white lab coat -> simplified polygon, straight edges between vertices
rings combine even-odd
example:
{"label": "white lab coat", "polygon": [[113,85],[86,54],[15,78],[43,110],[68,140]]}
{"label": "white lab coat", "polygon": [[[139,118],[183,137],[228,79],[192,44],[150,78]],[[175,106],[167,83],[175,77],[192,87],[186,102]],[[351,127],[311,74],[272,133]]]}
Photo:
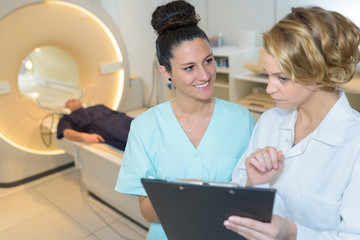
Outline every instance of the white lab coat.
{"label": "white lab coat", "polygon": [[283,151],[285,158],[283,171],[278,178],[271,182],[270,186],[277,189],[274,207],[274,213],[279,215],[296,223],[298,230],[297,240],[322,239],[360,239],[360,114],[351,108],[345,94],[341,91],[340,98],[320,124],[314,131],[294,146],[294,126],[297,116],[297,111],[293,109],[287,109],[273,108],[264,113],[257,123],[250,141],[248,148],[236,166],[233,173],[233,181],[245,185],[247,176],[244,164],[244,159],[259,148],[271,146]]}

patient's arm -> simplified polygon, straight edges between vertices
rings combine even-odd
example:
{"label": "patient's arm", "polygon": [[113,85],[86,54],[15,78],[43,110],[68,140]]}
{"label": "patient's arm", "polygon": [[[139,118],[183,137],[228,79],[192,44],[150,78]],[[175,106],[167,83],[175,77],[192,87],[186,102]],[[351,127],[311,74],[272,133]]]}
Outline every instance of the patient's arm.
{"label": "patient's arm", "polygon": [[143,217],[144,217],[145,220],[151,223],[155,222],[159,222],[159,220],[154,209],[150,200],[149,197],[140,195],[139,198],[140,209]]}
{"label": "patient's arm", "polygon": [[71,129],[65,129],[63,132],[64,137],[71,140],[78,141],[83,141],[89,144],[94,143],[105,142],[105,141],[102,136],[98,135],[100,134],[90,133],[81,132]]}

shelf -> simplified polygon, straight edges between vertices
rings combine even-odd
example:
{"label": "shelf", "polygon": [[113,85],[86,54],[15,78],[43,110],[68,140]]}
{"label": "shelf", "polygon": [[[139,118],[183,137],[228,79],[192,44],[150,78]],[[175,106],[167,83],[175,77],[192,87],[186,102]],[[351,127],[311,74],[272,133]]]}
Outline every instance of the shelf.
{"label": "shelf", "polygon": [[[242,81],[254,82],[267,84],[267,76],[265,75],[257,74],[252,72],[248,72],[246,73],[240,74],[233,76],[234,81],[235,80]],[[345,93],[360,94],[360,73],[357,73],[351,81],[346,84],[343,85],[342,88]]]}
{"label": "shelf", "polygon": [[228,74],[229,72],[229,68],[223,67],[217,67],[217,73],[224,73]]}
{"label": "shelf", "polygon": [[255,82],[267,84],[267,76],[265,75],[258,74],[250,72],[247,73],[241,74],[240,74],[233,76],[233,79],[236,80],[244,81]]}
{"label": "shelf", "polygon": [[214,87],[225,88],[229,89],[229,82],[227,78],[221,77],[217,77],[219,78],[216,78],[214,85]]}
{"label": "shelf", "polygon": [[214,96],[223,99],[230,101],[234,103],[241,97],[248,93],[247,89],[243,90],[247,92],[242,93],[241,94],[242,90],[235,86],[234,82],[233,77],[241,73],[247,72],[245,68],[244,69],[244,64],[250,61],[256,61],[257,59],[259,48],[249,49],[241,49],[237,46],[224,46],[220,47],[216,47],[212,48],[213,52],[214,58],[217,64],[216,76],[216,80],[214,84]]}
{"label": "shelf", "polygon": [[225,88],[229,89],[229,84],[227,83],[219,82],[215,82],[214,85],[214,87]]}
{"label": "shelf", "polygon": [[270,96],[270,95],[265,92],[259,92],[255,93],[252,93],[238,100],[237,104],[244,106],[250,110],[250,111],[254,111],[260,113],[261,113],[267,110],[276,106],[273,100]]}

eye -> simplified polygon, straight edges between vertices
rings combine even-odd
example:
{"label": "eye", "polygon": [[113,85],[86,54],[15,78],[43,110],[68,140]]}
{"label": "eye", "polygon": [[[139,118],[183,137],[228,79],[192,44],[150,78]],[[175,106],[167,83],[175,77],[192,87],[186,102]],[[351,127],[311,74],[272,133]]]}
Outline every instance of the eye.
{"label": "eye", "polygon": [[288,81],[289,79],[289,78],[282,76],[277,77],[280,79],[278,80],[284,81]]}
{"label": "eye", "polygon": [[205,60],[206,65],[207,64],[209,64],[213,62],[214,60],[212,57]]}
{"label": "eye", "polygon": [[183,69],[186,71],[190,71],[193,70],[194,66],[192,65],[190,66],[189,66]]}

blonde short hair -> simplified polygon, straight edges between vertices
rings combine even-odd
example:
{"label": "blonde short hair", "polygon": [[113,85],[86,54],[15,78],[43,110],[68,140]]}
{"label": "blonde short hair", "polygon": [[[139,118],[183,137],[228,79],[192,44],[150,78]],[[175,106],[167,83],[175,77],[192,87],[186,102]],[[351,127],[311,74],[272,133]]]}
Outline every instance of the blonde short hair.
{"label": "blonde short hair", "polygon": [[318,88],[329,88],[334,89],[338,86],[351,80],[356,70],[356,66],[360,59],[359,47],[360,41],[360,30],[354,23],[339,13],[331,11],[327,11],[318,7],[311,7],[309,8],[292,8],[292,12],[285,17],[272,27],[270,31],[263,33],[263,39],[264,47],[270,54],[274,56],[282,72],[289,78],[306,86],[314,86]]}

